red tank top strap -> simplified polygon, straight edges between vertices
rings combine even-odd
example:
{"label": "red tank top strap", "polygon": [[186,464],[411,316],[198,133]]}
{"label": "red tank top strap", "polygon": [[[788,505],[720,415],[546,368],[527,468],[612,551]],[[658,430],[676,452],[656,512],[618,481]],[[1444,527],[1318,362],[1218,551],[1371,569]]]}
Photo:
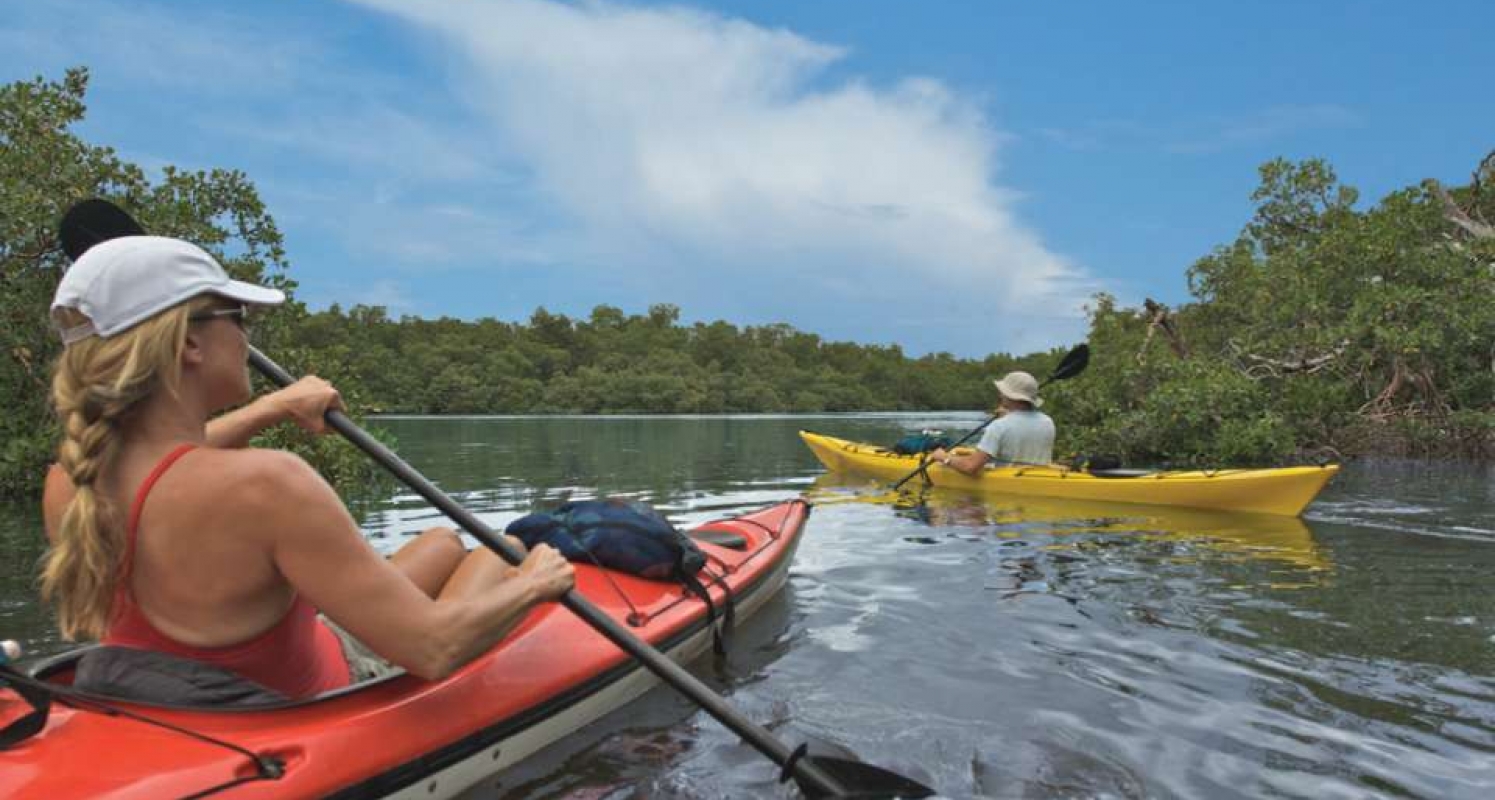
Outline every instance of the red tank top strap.
{"label": "red tank top strap", "polygon": [[124,574],[128,576],[133,554],[140,517],[145,502],[151,490],[165,472],[183,456],[198,446],[193,442],[179,445],[162,458],[142,483],[134,496],[126,528],[127,539],[124,563]]}
{"label": "red tank top strap", "polygon": [[122,566],[122,578],[116,591],[116,614],[102,640],[106,644],[158,651],[221,666],[295,699],[349,685],[350,677],[340,638],[320,620],[313,606],[298,594],[292,606],[275,625],[250,640],[227,646],[203,648],[182,644],[156,629],[135,601],[128,586],[142,508],[154,485],[180,458],[198,446],[186,442],[165,455],[140,486],[134,498],[127,524],[127,546]]}

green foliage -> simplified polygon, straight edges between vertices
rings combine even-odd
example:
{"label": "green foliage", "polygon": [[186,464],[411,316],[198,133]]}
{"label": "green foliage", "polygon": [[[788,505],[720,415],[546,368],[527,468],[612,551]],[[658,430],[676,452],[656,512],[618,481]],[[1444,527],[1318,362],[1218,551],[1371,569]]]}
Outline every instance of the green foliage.
{"label": "green foliage", "polygon": [[[1118,455],[1130,463],[1231,464],[1270,462],[1292,446],[1292,432],[1281,414],[1269,408],[1266,388],[1225,364],[1206,360],[1162,358],[1139,366],[1117,346],[1128,339],[1120,329],[1133,326],[1112,324],[1136,321],[1135,316],[1115,311],[1106,300],[1097,312],[1096,329],[1112,332],[1120,341],[1092,334],[1092,368],[1099,371],[1053,393],[1055,407],[1062,407],[1060,452]],[[1104,343],[1100,353],[1095,352],[1097,343]],[[1142,334],[1130,337],[1140,344]]]}
{"label": "green foliage", "polygon": [[[723,322],[680,324],[678,307],[656,304],[640,315],[606,305],[596,307],[584,321],[539,308],[525,325],[487,319],[475,321],[391,319],[384,309],[356,306],[345,311],[339,305],[298,319],[296,340],[367,389],[370,406],[384,412],[431,414],[458,413],[693,413],[842,411],[985,407],[992,402],[991,371],[1019,363],[1005,355],[977,363],[941,354],[910,361],[898,348],[829,342],[781,324],[742,328]],[[1034,356],[1033,362],[1053,363],[1057,356]]]}
{"label": "green foliage", "polygon": [[[1357,192],[1339,184],[1332,170],[1320,160],[1293,164],[1278,159],[1263,166],[1255,216],[1236,241],[1197,261],[1187,274],[1196,301],[1177,310],[1172,321],[1188,344],[1189,358],[1180,358],[1155,341],[1145,348],[1150,319],[1101,295],[1092,311],[1090,341],[1096,356],[1090,374],[1065,389],[1064,446],[1080,451],[1111,451],[1134,459],[1209,464],[1279,461],[1324,447],[1373,452],[1488,454],[1495,437],[1487,424],[1495,398],[1495,317],[1495,236],[1473,233],[1495,215],[1489,184],[1495,163],[1495,154],[1481,165],[1471,186],[1455,188],[1446,202],[1432,182],[1393,193],[1368,210],[1356,211]],[[1453,223],[1459,213],[1474,221],[1468,226]]]}
{"label": "green foliage", "polygon": [[[47,309],[66,260],[56,240],[57,220],[76,201],[96,196],[112,198],[152,232],[192,240],[213,252],[236,278],[272,285],[292,293],[296,285],[285,274],[287,266],[281,235],[245,174],[226,170],[184,171],[168,166],[153,183],[139,166],[122,161],[111,148],[89,145],[69,130],[84,117],[87,70],[73,69],[59,83],[39,79],[0,86],[0,410],[0,496],[23,496],[38,493],[45,465],[51,460],[58,434],[49,405],[50,367],[61,347],[48,322]],[[298,336],[305,308],[293,300],[256,321],[255,341],[296,373],[313,359],[289,346]],[[329,476],[353,476],[361,470],[339,449],[320,444],[296,448]],[[357,396],[358,386],[343,381],[339,388]]]}

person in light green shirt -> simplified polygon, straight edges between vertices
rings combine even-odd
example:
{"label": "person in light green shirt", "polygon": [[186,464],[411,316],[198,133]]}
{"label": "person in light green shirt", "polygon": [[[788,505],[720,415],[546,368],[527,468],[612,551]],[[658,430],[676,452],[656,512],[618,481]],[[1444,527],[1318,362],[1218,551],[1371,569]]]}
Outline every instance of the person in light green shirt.
{"label": "person in light green shirt", "polygon": [[1000,396],[999,417],[988,425],[975,449],[969,452],[956,454],[939,448],[930,453],[930,460],[974,477],[989,464],[1047,465],[1051,463],[1056,428],[1051,418],[1040,410],[1043,401],[1038,396],[1038,381],[1028,372],[1015,371],[994,382]]}

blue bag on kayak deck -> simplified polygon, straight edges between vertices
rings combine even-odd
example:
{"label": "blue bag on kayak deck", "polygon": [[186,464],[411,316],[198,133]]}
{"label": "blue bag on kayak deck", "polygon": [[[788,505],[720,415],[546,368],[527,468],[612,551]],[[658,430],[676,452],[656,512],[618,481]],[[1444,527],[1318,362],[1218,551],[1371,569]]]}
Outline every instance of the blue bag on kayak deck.
{"label": "blue bag on kayak deck", "polygon": [[531,548],[541,543],[549,544],[569,560],[590,563],[657,580],[682,580],[692,577],[704,567],[705,557],[698,547],[662,515],[646,503],[634,500],[613,498],[568,502],[550,513],[536,512],[508,524],[506,531]]}
{"label": "blue bag on kayak deck", "polygon": [[901,455],[913,455],[926,453],[940,448],[949,449],[954,442],[948,437],[938,435],[938,431],[925,431],[918,434],[912,434],[904,437],[896,442],[891,449]]}
{"label": "blue bag on kayak deck", "polygon": [[[595,564],[650,579],[677,582],[705,603],[716,655],[726,655],[725,638],[734,627],[735,605],[728,590],[724,606],[724,626],[716,627],[717,608],[706,588],[696,576],[705,568],[706,557],[694,542],[648,504],[634,500],[611,498],[607,499],[568,502],[550,513],[536,512],[511,522],[506,528],[507,533],[519,539],[530,549],[541,543],[549,544],[569,560]],[[725,592],[728,584],[717,581]],[[631,614],[629,624],[638,622]]]}

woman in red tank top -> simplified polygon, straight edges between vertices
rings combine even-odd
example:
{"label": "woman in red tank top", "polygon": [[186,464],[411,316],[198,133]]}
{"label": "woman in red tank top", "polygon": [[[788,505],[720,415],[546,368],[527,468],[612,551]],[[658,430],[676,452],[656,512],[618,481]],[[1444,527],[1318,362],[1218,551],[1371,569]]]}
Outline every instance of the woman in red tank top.
{"label": "woman in red tank top", "polygon": [[285,296],[277,290],[231,280],[209,253],[179,240],[142,236],[105,241],[81,256],[60,284],[52,310],[66,345],[53,379],[53,398],[65,433],[43,500],[51,546],[42,575],[43,596],[55,605],[63,637],[165,652],[222,666],[290,697],[301,698],[349,684],[350,670],[338,637],[318,616],[318,610],[392,663],[424,678],[443,677],[496,643],[537,603],[555,599],[572,585],[571,566],[550,548],[537,547],[517,569],[482,548],[469,554],[451,529],[429,529],[388,560],[370,548],[331,488],[308,465],[290,453],[245,447],[253,433],[285,420],[321,433],[323,413],[341,402],[328,383],[311,377],[210,421],[213,414],[249,399],[245,318],[251,305],[279,304]]}

